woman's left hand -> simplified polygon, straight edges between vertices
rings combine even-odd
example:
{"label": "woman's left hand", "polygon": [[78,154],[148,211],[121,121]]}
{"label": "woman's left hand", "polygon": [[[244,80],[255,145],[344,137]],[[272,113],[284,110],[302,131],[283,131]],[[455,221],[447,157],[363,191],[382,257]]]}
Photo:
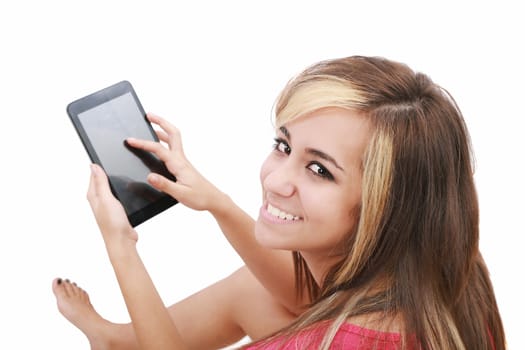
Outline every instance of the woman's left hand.
{"label": "woman's left hand", "polygon": [[131,227],[126,214],[122,205],[113,195],[110,188],[108,179],[103,169],[96,164],[91,164],[91,174],[87,197],[92,210],[107,247],[109,250],[116,246],[120,247],[124,244],[129,245],[129,243],[135,244],[138,240],[138,236],[135,230]]}

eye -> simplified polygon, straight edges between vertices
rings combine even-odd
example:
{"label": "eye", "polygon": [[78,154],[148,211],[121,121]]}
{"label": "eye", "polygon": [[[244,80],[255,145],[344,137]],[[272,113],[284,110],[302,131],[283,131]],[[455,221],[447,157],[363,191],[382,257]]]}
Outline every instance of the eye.
{"label": "eye", "polygon": [[291,153],[291,149],[287,142],[284,140],[279,138],[275,138],[274,140],[275,142],[273,146],[273,148],[279,152],[284,153],[288,155]]}
{"label": "eye", "polygon": [[334,179],[333,175],[323,166],[320,164],[316,162],[311,162],[307,167],[308,169],[312,171],[315,175],[325,179],[333,181]]}

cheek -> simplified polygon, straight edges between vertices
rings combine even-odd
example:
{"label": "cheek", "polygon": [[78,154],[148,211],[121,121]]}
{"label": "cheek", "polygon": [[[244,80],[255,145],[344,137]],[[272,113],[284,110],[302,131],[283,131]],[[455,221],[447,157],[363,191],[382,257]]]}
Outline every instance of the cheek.
{"label": "cheek", "polygon": [[270,156],[266,158],[266,159],[262,164],[260,171],[260,178],[261,186],[264,182],[264,180],[270,172],[272,167],[271,164]]}
{"label": "cheek", "polygon": [[351,232],[356,223],[356,211],[360,206],[360,193],[337,190],[323,195],[318,192],[311,195],[308,201],[310,207],[309,211],[321,225],[325,225],[333,229],[338,232]]}

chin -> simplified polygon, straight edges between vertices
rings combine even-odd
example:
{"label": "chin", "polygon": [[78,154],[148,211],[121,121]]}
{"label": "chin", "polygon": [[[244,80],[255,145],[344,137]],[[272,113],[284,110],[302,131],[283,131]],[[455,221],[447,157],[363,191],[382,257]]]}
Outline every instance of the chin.
{"label": "chin", "polygon": [[254,235],[256,240],[259,244],[260,245],[267,248],[274,248],[272,244],[270,243],[274,240],[271,239],[272,234],[265,228],[262,228],[260,223],[256,222],[254,231]]}
{"label": "chin", "polygon": [[266,227],[258,221],[257,221],[255,225],[254,235],[257,242],[262,246],[266,248],[272,249],[287,250],[293,250],[284,243],[281,235],[279,235],[274,232]]}

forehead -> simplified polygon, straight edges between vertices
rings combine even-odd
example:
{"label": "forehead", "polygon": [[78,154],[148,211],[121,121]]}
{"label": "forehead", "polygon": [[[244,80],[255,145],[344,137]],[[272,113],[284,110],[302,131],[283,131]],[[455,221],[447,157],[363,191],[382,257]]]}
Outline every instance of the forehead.
{"label": "forehead", "polygon": [[361,162],[363,155],[371,136],[371,127],[368,118],[364,114],[353,110],[334,107],[330,107],[317,110],[294,119],[284,125],[290,135],[290,143],[297,151],[297,147],[301,147],[318,149],[326,153],[335,158],[343,164],[357,161]]}

